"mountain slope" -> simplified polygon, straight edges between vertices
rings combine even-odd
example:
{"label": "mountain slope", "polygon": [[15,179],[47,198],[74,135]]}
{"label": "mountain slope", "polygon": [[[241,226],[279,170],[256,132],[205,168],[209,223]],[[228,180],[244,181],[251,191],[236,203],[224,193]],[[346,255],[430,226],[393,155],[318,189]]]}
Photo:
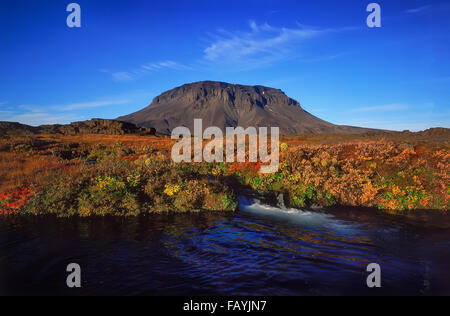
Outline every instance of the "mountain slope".
{"label": "mountain slope", "polygon": [[203,127],[216,126],[223,130],[227,127],[234,127],[241,126],[245,128],[250,126],[259,127],[279,127],[282,134],[323,133],[362,133],[374,130],[355,127],[335,125],[317,118],[303,109],[297,101],[286,96],[281,90],[260,86],[248,86],[209,81],[204,81],[184,85],[166,92],[155,98],[151,105],[135,113],[117,118],[119,120],[133,123],[138,126],[153,127],[160,133],[169,133],[178,126],[185,126],[193,130],[194,119],[203,118]]}

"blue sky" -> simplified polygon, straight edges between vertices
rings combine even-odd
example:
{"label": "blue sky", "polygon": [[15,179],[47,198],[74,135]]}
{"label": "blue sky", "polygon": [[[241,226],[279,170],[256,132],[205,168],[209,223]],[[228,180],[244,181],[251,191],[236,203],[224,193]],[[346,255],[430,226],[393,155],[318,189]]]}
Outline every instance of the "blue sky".
{"label": "blue sky", "polygon": [[289,96],[298,100],[306,110],[333,123],[399,130],[421,130],[435,126],[450,127],[450,2],[418,0],[375,1],[381,5],[382,28],[368,28],[366,6],[373,1],[350,0],[283,1],[279,0],[189,0],[140,1],[132,0],[77,0],[81,7],[81,28],[68,28],[66,7],[71,1],[49,0],[1,0],[0,5],[0,120],[17,121],[32,125],[69,122],[97,117],[113,118],[136,111],[150,104],[154,97],[167,90],[185,83],[204,80],[213,80],[252,85],[266,85],[281,89]]}

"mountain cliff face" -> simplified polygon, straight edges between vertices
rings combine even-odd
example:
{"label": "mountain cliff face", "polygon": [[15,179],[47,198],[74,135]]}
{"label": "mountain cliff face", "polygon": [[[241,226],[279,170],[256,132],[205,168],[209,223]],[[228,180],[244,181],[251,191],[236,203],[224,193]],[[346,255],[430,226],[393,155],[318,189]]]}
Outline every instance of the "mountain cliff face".
{"label": "mountain cliff face", "polygon": [[185,85],[166,92],[155,98],[151,105],[135,113],[118,118],[118,120],[134,123],[138,126],[153,127],[159,132],[169,134],[175,128],[179,126],[185,126],[193,131],[194,119],[203,118],[203,127],[216,126],[223,130],[227,127],[279,127],[282,134],[322,133],[363,133],[371,130],[362,128],[335,125],[317,118],[303,109],[299,102],[286,96],[281,90],[260,86],[248,86],[208,81],[204,81]]}

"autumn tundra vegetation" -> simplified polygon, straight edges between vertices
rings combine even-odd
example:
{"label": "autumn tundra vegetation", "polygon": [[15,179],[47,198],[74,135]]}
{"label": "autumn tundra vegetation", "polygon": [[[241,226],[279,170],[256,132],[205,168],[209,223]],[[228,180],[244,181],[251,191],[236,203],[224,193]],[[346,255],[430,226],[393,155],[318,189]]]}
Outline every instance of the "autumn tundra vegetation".
{"label": "autumn tundra vegetation", "polygon": [[260,163],[174,163],[171,159],[171,149],[175,141],[166,136],[102,135],[67,136],[47,135],[5,136],[0,141],[0,215],[30,214],[35,215],[54,214],[62,217],[100,215],[132,216],[159,212],[235,211],[238,206],[237,197],[245,191],[251,191],[266,194],[282,193],[287,207],[304,208],[313,206],[330,207],[336,205],[352,207],[368,207],[397,213],[425,210],[447,211],[449,207],[450,190],[449,185],[450,146],[447,137],[438,140],[432,135],[407,133],[377,135],[308,135],[283,138],[280,144],[280,168],[276,174],[260,174]]}

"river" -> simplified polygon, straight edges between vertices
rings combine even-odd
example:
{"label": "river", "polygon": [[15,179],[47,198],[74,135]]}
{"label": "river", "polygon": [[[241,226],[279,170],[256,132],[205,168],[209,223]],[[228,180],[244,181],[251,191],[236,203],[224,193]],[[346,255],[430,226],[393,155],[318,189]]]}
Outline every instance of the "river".
{"label": "river", "polygon": [[[450,295],[450,218],[437,212],[408,217],[391,215],[377,211],[339,208],[325,211],[311,210],[280,209],[241,198],[239,211],[232,214],[180,214],[141,216],[134,218],[85,218],[58,219],[53,217],[10,217],[0,219],[0,295],[20,294],[31,295],[275,295]],[[66,285],[66,268],[69,263],[78,263],[81,268],[82,288],[70,290]],[[369,273],[365,269],[372,262],[381,266],[381,288],[368,288],[366,282]]]}

